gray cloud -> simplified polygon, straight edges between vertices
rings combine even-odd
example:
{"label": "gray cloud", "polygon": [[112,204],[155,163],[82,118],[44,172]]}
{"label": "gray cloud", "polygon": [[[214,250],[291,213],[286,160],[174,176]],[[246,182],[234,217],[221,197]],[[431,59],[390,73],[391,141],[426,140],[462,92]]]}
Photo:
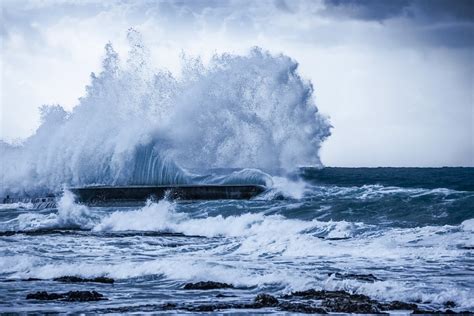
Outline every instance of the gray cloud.
{"label": "gray cloud", "polygon": [[341,17],[345,17],[364,20],[382,21],[391,18],[405,14],[410,2],[409,0],[394,0],[390,1],[370,0],[324,0],[326,7],[322,12],[324,14]]}
{"label": "gray cloud", "polygon": [[366,20],[383,21],[387,19],[399,17],[401,16],[410,18],[421,23],[430,23],[434,21],[438,22],[444,20],[473,21],[474,17],[474,1],[470,0],[392,0],[388,1],[374,0],[323,0],[326,6],[324,13],[337,16],[344,16],[357,19]]}
{"label": "gray cloud", "polygon": [[318,13],[329,17],[351,19],[370,22],[388,23],[392,20],[397,19],[402,19],[401,27],[406,28],[407,33],[411,33],[420,43],[424,43],[435,46],[458,47],[465,47],[474,46],[474,1],[470,0],[459,0],[455,1],[447,0],[393,0],[389,1],[369,0],[324,0],[325,8]]}

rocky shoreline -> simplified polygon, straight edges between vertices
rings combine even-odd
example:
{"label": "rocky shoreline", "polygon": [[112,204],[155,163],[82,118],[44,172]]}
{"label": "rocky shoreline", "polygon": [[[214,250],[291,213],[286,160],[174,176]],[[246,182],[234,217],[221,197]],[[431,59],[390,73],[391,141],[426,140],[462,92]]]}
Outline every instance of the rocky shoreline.
{"label": "rocky shoreline", "polygon": [[[215,302],[196,304],[170,302],[159,304],[150,304],[138,306],[110,308],[98,310],[102,313],[164,311],[212,312],[230,310],[251,310],[268,309],[277,311],[313,314],[342,313],[369,314],[385,314],[395,311],[403,311],[407,313],[418,314],[473,314],[469,311],[454,312],[451,308],[456,307],[454,302],[449,301],[445,303],[445,309],[435,310],[424,309],[416,304],[398,301],[381,302],[361,294],[354,294],[344,291],[331,291],[311,289],[304,291],[297,291],[277,297],[266,293],[259,293],[251,302],[229,302],[219,300],[234,296],[221,293],[215,294]],[[26,299],[31,300],[51,301],[84,302],[107,300],[106,295],[93,291],[71,291],[63,293],[49,293],[44,291],[27,294]],[[181,288],[186,291],[216,291],[237,288],[231,284],[211,281],[203,281],[195,283],[187,283]],[[86,279],[75,276],[63,276],[52,280],[65,283],[98,283],[113,284],[115,280],[104,277]],[[369,283],[373,279],[368,277]]]}

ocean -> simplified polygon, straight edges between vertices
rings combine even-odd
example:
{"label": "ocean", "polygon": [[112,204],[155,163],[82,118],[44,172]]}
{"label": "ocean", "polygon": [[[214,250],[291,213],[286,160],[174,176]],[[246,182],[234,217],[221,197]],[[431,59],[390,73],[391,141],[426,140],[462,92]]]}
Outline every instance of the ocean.
{"label": "ocean", "polygon": [[[148,201],[146,205],[137,207],[88,207],[74,202],[74,197],[66,190],[54,208],[36,209],[32,203],[0,204],[0,312],[175,313],[207,311],[217,313],[269,313],[287,311],[302,311],[301,303],[318,307],[318,300],[301,300],[284,305],[295,292],[312,289],[365,295],[378,302],[402,301],[428,311],[474,311],[474,168],[302,168],[290,175],[268,176],[266,192],[250,200],[224,200],[185,202],[168,200]],[[38,292],[65,293],[72,291],[95,291],[103,295],[102,300],[83,302],[78,301],[26,299],[27,295]],[[255,307],[250,304],[259,293],[268,293],[281,303]],[[114,283],[80,282],[59,278],[68,276],[90,279],[101,277],[113,279]],[[225,283],[218,288],[205,290],[185,284],[206,281]]]}

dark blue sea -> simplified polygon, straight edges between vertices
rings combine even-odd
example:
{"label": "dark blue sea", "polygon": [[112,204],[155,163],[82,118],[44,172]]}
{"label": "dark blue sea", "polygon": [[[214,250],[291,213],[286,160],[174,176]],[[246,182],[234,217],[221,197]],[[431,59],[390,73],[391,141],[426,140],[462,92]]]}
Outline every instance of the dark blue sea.
{"label": "dark blue sea", "polygon": [[[260,293],[267,293],[281,299],[287,293],[312,289],[363,294],[381,302],[400,301],[416,304],[426,310],[474,311],[474,168],[303,168],[291,175],[273,176],[266,192],[251,200],[228,200],[184,202],[166,200],[150,201],[139,207],[89,207],[75,203],[72,194],[66,191],[54,208],[38,209],[31,203],[0,204],[0,312],[168,313],[198,311],[199,306],[223,304],[215,313],[259,312],[264,313],[280,312],[279,306],[254,310],[239,310],[231,307],[250,302]],[[26,295],[39,291],[61,293],[76,290],[98,291],[106,300],[83,302],[26,300]],[[115,280],[114,284],[58,282],[53,279],[64,276],[75,276],[83,278],[107,277]],[[230,284],[235,288],[206,290],[184,289],[185,283],[212,281]]]}

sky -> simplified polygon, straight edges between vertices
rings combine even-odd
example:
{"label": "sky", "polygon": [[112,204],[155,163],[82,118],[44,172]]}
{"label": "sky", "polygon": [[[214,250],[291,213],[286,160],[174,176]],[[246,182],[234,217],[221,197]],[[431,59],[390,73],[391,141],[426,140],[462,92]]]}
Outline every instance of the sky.
{"label": "sky", "polygon": [[78,99],[85,94],[85,86],[90,82],[90,72],[100,72],[105,43],[111,42],[120,54],[127,54],[126,31],[131,27],[141,32],[155,66],[179,72],[181,54],[198,55],[205,60],[217,53],[245,54],[256,45],[275,54],[283,53],[298,61],[300,74],[314,84],[316,103],[320,111],[331,118],[332,134],[323,145],[320,156],[326,166],[364,167],[391,166],[409,167],[474,166],[474,0],[263,0],[131,1],[1,0],[0,100],[0,138],[12,142],[18,142],[34,133],[40,122],[39,107],[44,104],[59,104],[69,110],[79,103]]}

